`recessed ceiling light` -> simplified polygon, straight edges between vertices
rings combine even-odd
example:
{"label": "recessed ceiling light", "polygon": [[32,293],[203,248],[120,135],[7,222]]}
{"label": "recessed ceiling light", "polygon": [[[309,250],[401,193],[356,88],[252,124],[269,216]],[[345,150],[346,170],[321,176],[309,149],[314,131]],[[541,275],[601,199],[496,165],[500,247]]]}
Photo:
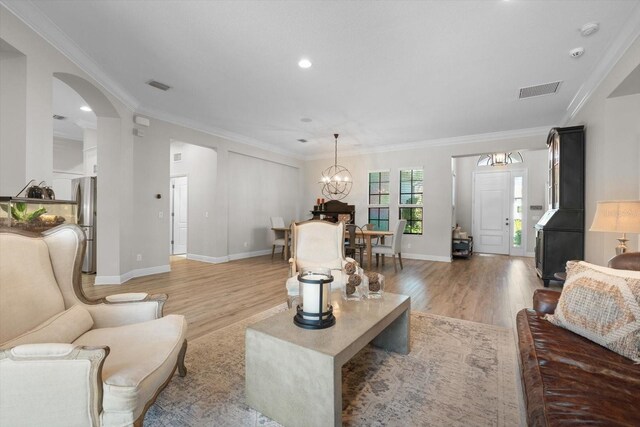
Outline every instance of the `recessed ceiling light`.
{"label": "recessed ceiling light", "polygon": [[86,106],[82,106],[79,108],[83,111],[87,112],[91,112],[93,110],[90,107],[85,105]]}
{"label": "recessed ceiling light", "polygon": [[312,122],[312,119],[310,118],[301,118],[300,121],[306,123]]}
{"label": "recessed ceiling light", "polygon": [[298,63],[299,67],[305,69],[310,68],[312,65],[311,61],[309,59],[303,58]]}

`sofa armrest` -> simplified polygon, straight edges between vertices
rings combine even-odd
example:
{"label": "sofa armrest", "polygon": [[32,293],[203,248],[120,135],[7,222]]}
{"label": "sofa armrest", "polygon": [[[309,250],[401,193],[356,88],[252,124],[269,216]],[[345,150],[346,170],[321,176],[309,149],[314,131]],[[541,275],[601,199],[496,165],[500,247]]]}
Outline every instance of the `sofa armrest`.
{"label": "sofa armrest", "polygon": [[0,351],[0,425],[99,425],[103,394],[102,369],[105,359],[109,353],[109,347],[85,347],[68,344],[49,343],[51,344],[31,344],[18,346]]}
{"label": "sofa armrest", "polygon": [[538,289],[534,291],[533,300],[533,307],[535,311],[544,314],[554,314],[561,292],[547,289]]}
{"label": "sofa armrest", "polygon": [[114,327],[143,322],[163,317],[163,308],[167,298],[167,294],[148,295],[143,299],[137,299],[141,294],[118,294],[114,300],[110,301],[109,297],[101,299],[90,304],[83,305],[90,313],[94,321],[94,328],[99,328]]}

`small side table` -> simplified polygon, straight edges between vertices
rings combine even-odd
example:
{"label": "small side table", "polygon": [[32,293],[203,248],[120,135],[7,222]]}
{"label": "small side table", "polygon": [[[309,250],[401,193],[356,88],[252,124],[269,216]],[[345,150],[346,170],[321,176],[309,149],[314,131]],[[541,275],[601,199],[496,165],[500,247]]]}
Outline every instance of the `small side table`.
{"label": "small side table", "polygon": [[473,253],[473,236],[468,236],[468,238],[452,238],[452,256],[455,257],[469,258]]}

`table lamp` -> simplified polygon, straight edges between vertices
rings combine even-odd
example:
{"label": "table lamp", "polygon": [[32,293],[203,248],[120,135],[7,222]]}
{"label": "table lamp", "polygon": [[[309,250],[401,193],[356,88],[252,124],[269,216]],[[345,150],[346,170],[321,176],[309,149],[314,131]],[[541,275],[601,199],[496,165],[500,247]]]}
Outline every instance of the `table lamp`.
{"label": "table lamp", "polygon": [[617,255],[627,252],[626,242],[629,240],[625,237],[627,233],[640,233],[640,200],[622,200],[620,201],[601,201],[597,202],[597,207],[593,222],[589,231],[610,232],[615,232],[622,233],[622,237],[618,238],[619,244],[615,249]]}

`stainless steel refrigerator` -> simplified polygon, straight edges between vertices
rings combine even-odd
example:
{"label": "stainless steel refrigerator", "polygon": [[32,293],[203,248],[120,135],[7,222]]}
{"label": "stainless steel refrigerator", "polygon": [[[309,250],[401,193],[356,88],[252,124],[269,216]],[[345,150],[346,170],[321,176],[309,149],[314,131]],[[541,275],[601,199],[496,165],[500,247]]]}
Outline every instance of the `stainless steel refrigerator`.
{"label": "stainless steel refrigerator", "polygon": [[82,267],[82,272],[87,273],[96,273],[96,221],[97,190],[96,177],[83,177],[72,180],[72,193],[74,200],[78,202],[78,224],[84,231],[87,239],[86,246],[86,251]]}

